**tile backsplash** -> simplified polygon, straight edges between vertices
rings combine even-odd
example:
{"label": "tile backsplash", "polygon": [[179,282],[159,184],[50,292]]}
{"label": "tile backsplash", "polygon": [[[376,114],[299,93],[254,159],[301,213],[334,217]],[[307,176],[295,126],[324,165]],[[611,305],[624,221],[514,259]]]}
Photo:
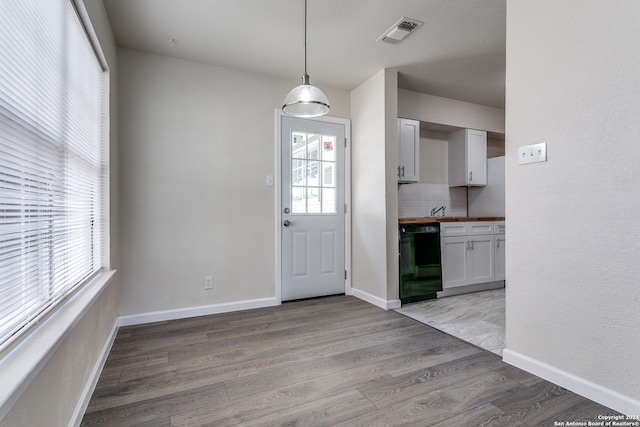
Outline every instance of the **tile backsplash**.
{"label": "tile backsplash", "polygon": [[[467,189],[464,187],[454,187],[450,188],[447,184],[430,184],[417,183],[413,184],[403,184],[399,186],[398,199],[398,213],[400,218],[415,217],[425,217],[430,216],[431,211],[445,205],[445,216],[450,217],[463,217],[467,216]],[[437,216],[441,216],[440,212]]]}

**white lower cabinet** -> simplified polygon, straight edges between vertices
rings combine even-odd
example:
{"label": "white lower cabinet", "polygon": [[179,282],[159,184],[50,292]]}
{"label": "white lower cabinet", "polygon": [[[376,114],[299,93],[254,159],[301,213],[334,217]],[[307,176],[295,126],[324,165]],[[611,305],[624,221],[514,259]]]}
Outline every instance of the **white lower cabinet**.
{"label": "white lower cabinet", "polygon": [[488,282],[495,280],[494,277],[494,235],[481,235],[479,236],[470,236],[469,253],[470,266],[469,270],[470,274],[470,279],[469,284]]}
{"label": "white lower cabinet", "polygon": [[469,264],[467,260],[467,247],[468,241],[466,236],[460,237],[441,237],[441,248],[443,289],[466,285],[469,281],[469,275],[468,268]]}
{"label": "white lower cabinet", "polygon": [[495,247],[495,280],[506,280],[505,267],[505,256],[506,242],[504,225],[504,221],[502,222],[496,222],[496,233],[501,233],[494,236],[495,242],[494,249]]}
{"label": "white lower cabinet", "polygon": [[464,286],[479,283],[494,281],[494,235],[472,235],[470,236],[441,237],[441,244],[443,287],[445,289],[460,286]]}
{"label": "white lower cabinet", "polygon": [[493,233],[493,222],[458,222],[456,223],[441,223],[441,248],[443,289],[489,282],[504,280],[504,249],[505,238],[504,234],[479,234],[483,233]]}

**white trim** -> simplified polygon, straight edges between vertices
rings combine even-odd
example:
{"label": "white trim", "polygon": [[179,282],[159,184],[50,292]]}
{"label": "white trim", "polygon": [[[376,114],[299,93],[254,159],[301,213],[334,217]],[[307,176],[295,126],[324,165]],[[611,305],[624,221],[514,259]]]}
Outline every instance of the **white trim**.
{"label": "white trim", "polygon": [[275,173],[274,171],[276,191],[275,192],[275,224],[274,222],[276,240],[275,257],[275,293],[277,301],[280,303],[282,302],[282,279],[281,256],[282,241],[281,232],[282,214],[281,191],[281,166],[282,146],[281,148],[282,116],[285,114],[279,109],[275,109]]}
{"label": "white trim", "polygon": [[344,179],[345,203],[347,207],[347,212],[345,216],[345,268],[347,272],[345,283],[345,295],[352,295],[352,283],[351,278],[352,274],[351,257],[351,221],[352,215],[351,192],[351,148],[352,144],[351,139],[351,121],[346,119],[345,118],[344,123],[345,129],[345,137],[347,141],[344,152],[345,158],[345,175]]}
{"label": "white trim", "polygon": [[158,311],[132,315],[119,316],[119,326],[125,326],[136,325],[154,322],[172,320],[223,313],[274,306],[281,304],[276,297],[265,298],[226,303],[195,307]]}
{"label": "white trim", "polygon": [[401,302],[399,299],[391,300],[385,300],[364,291],[360,290],[356,288],[351,288],[352,294],[354,296],[369,303],[386,310],[395,309],[401,307]]}
{"label": "white trim", "polygon": [[112,270],[99,273],[95,278],[86,284],[39,325],[12,348],[7,351],[0,361],[0,420],[6,417],[11,408],[31,383],[65,339],[110,283],[116,271]]}
{"label": "white trim", "polygon": [[119,322],[116,318],[109,336],[105,342],[99,356],[101,356],[96,361],[79,399],[69,424],[71,426],[80,426],[83,418],[101,374],[118,332],[119,326]]}
{"label": "white trim", "polygon": [[470,285],[447,288],[442,291],[437,292],[437,298],[459,295],[464,294],[481,291],[499,289],[505,287],[505,280],[498,281],[488,282]]}
{"label": "white trim", "polygon": [[[347,276],[345,280],[345,295],[352,295],[351,270],[351,213],[352,209],[351,198],[351,120],[347,119],[327,116],[313,117],[311,120],[343,125],[345,129],[346,146],[344,151],[345,155],[345,180],[344,178],[345,203],[347,206],[347,212],[345,215],[345,268],[347,272]],[[281,127],[282,117],[286,116],[281,109],[275,109],[275,174],[276,198],[275,202],[276,210],[275,215],[276,255],[275,264],[276,279],[275,290],[278,303],[281,303],[282,287],[281,253],[282,245],[281,236],[282,210],[281,190],[280,186],[281,178],[281,159],[282,155],[281,136]]]}
{"label": "white trim", "polygon": [[504,349],[503,354],[503,361],[558,385],[605,406],[627,415],[640,415],[640,401],[634,399],[595,383],[522,354],[508,349]]}
{"label": "white trim", "polygon": [[84,3],[84,0],[73,0],[71,2],[82,25],[86,35],[89,40],[98,61],[103,71],[107,72],[109,71],[109,67],[98,37],[96,33]]}

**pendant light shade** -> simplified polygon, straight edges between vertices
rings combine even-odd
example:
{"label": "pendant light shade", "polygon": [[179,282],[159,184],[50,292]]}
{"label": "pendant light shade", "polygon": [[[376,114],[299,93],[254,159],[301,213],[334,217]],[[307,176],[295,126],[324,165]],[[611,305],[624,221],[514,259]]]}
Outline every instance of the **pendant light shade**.
{"label": "pendant light shade", "polygon": [[311,117],[315,117],[327,114],[330,109],[329,101],[324,93],[317,87],[310,85],[307,70],[307,50],[306,46],[307,18],[307,2],[305,0],[304,5],[304,74],[302,77],[302,84],[292,89],[285,98],[282,109],[285,114],[293,116],[306,118]]}
{"label": "pendant light shade", "polygon": [[321,90],[316,87],[309,84],[309,77],[306,73],[302,79],[302,84],[291,90],[286,97],[282,109],[285,114],[300,117],[314,117],[324,115],[328,113],[330,109],[330,105],[326,96]]}

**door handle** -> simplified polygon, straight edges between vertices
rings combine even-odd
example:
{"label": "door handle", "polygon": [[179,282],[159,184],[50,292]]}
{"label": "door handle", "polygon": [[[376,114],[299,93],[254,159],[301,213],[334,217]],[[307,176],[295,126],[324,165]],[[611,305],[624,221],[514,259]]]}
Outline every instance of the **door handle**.
{"label": "door handle", "polygon": [[291,224],[292,223],[288,220],[285,220],[283,223],[283,224],[285,227],[289,227]]}

